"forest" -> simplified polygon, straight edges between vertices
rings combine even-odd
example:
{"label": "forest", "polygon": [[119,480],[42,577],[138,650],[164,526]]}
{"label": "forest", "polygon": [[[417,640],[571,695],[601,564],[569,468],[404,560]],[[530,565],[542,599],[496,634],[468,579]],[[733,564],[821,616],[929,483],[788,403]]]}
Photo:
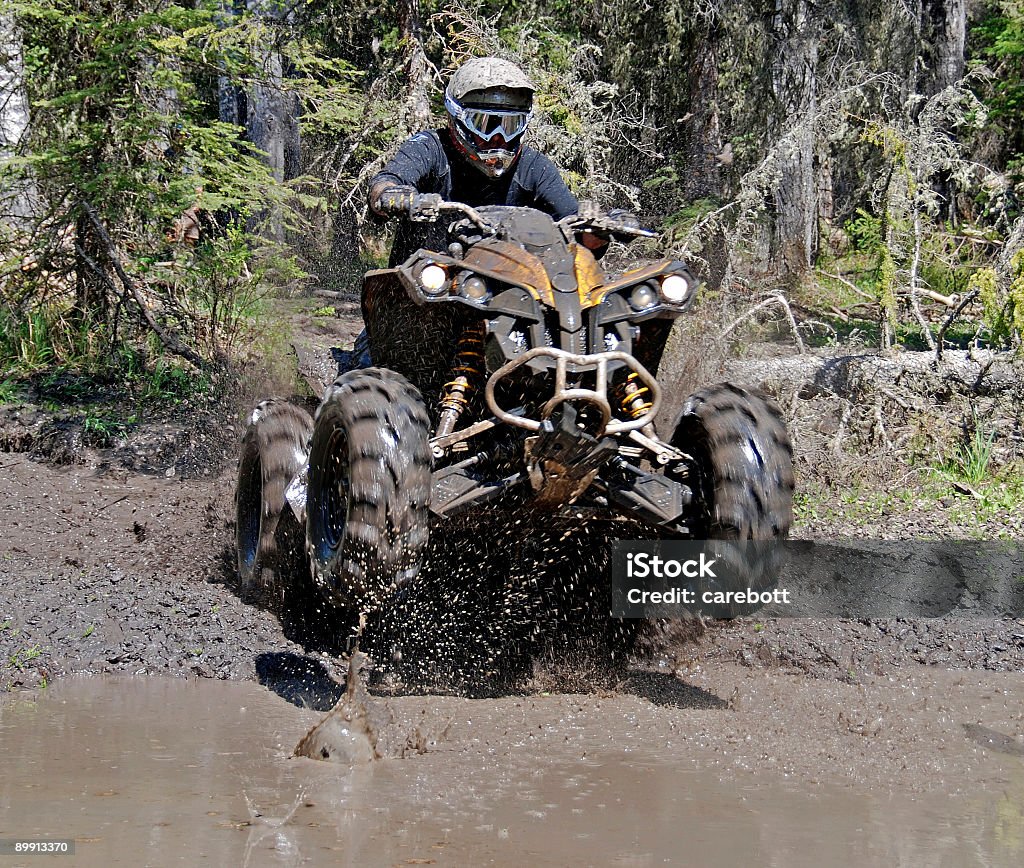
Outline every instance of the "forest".
{"label": "forest", "polygon": [[716,0],[473,3],[237,0],[4,0],[0,13],[0,363],[9,378],[56,367],[108,372],[149,371],[162,358],[199,370],[223,365],[254,340],[271,296],[319,289],[346,290],[387,251],[386,232],[366,219],[366,182],[408,134],[443,122],[443,83],[467,57],[493,53],[520,62],[539,87],[530,140],[555,162],[579,197],[633,210],[662,236],[631,256],[671,255],[692,260],[706,282],[705,299],[735,315],[788,315],[800,341],[822,344],[853,339],[875,347],[1020,349],[1024,324],[1024,124],[1024,4],[951,0],[766,0],[730,3]]}

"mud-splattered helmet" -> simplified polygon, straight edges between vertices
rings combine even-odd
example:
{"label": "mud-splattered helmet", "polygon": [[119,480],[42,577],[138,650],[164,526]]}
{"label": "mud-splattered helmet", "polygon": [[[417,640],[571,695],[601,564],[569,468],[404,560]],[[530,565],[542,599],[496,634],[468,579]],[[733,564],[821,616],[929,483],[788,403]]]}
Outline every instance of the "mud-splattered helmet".
{"label": "mud-splattered helmet", "polygon": [[449,117],[449,126],[455,145],[475,167],[491,178],[500,177],[514,164],[522,148],[522,138],[532,114],[534,85],[514,63],[493,57],[469,60],[453,74],[446,89],[445,104]]}

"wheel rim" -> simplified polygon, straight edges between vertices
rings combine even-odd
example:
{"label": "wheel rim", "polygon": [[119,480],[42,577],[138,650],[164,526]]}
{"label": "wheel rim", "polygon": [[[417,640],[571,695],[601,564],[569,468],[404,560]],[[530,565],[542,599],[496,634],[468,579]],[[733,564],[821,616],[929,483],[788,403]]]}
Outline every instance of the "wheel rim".
{"label": "wheel rim", "polygon": [[259,455],[255,454],[245,461],[241,470],[237,508],[237,545],[240,570],[247,574],[252,571],[257,560],[260,534],[262,491],[262,463]]}
{"label": "wheel rim", "polygon": [[329,436],[317,469],[319,478],[318,493],[312,514],[314,521],[314,545],[317,559],[324,564],[336,553],[342,542],[347,515],[349,495],[348,488],[348,447],[345,432],[339,427],[335,427]]}

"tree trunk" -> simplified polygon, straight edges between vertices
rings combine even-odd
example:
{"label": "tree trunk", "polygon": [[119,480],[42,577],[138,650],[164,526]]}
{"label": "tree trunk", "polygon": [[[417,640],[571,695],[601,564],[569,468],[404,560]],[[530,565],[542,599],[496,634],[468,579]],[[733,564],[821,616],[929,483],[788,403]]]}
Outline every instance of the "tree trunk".
{"label": "tree trunk", "polygon": [[813,265],[817,253],[818,231],[818,215],[815,172],[815,127],[817,110],[816,75],[818,55],[818,36],[813,5],[805,0],[776,0],[771,28],[774,45],[774,55],[771,62],[772,88],[776,103],[776,120],[782,139],[777,145],[779,178],[774,198],[775,218],[772,249],[777,270],[784,276],[797,275]]}
{"label": "tree trunk", "polygon": [[[300,108],[297,97],[283,88],[286,72],[281,54],[271,46],[258,48],[257,63],[261,70],[261,78],[246,95],[244,120],[248,138],[257,148],[265,153],[265,160],[277,181],[285,181],[298,175],[301,170],[301,145],[298,120]],[[248,0],[248,8],[254,15],[283,22],[291,12],[272,0]],[[223,89],[221,112],[230,115],[231,103]],[[270,230],[275,237],[281,237],[283,230],[278,224]]]}
{"label": "tree trunk", "polygon": [[[24,85],[24,70],[21,35],[13,15],[0,13],[0,163],[16,154],[19,146],[29,127],[29,107]],[[0,189],[0,220],[16,226],[24,224],[33,212],[34,191],[30,182],[21,182],[16,184],[4,185],[6,189]]]}
{"label": "tree trunk", "polygon": [[[967,20],[966,0],[923,0],[920,10],[919,49],[924,68],[922,72],[919,85],[924,95],[931,97],[961,80],[965,71]],[[943,172],[932,180],[932,186],[939,195],[941,216],[956,224],[960,221],[956,201],[956,188],[948,173]],[[947,130],[950,136],[956,136],[955,130]]]}
{"label": "tree trunk", "polygon": [[689,110],[684,126],[687,162],[684,195],[690,201],[708,198],[718,199],[722,196],[722,174],[723,148],[718,109],[718,64],[720,33],[717,23],[712,23],[708,28],[695,36],[690,54],[691,59],[688,72]]}
{"label": "tree trunk", "polygon": [[906,352],[890,355],[869,352],[820,356],[810,355],[764,359],[731,359],[724,362],[718,375],[738,384],[758,387],[787,398],[798,392],[803,399],[831,395],[854,399],[864,390],[888,389],[895,393],[917,392],[920,396],[960,394],[991,396],[1019,391],[1024,377],[1024,365],[1011,354],[991,350],[953,351],[946,350],[941,363],[936,363],[935,354],[929,351]]}
{"label": "tree trunk", "polygon": [[404,120],[408,129],[413,133],[430,128],[431,116],[428,93],[430,80],[428,67],[423,45],[419,14],[419,0],[401,0],[398,7],[399,29],[405,48],[405,61],[408,91]]}
{"label": "tree trunk", "polygon": [[[717,19],[709,22],[694,35],[689,53],[688,86],[689,109],[683,128],[687,160],[683,193],[686,201],[711,200],[716,202],[724,199],[723,168],[732,162],[731,148],[727,150],[723,147],[718,106],[719,51],[721,40],[721,28]],[[728,266],[728,251],[724,230],[719,229],[707,241],[703,252],[707,265],[707,273],[702,275],[709,289],[715,290],[720,286]]]}
{"label": "tree trunk", "polygon": [[89,326],[106,322],[110,304],[110,291],[112,287],[106,265],[105,253],[98,238],[93,223],[84,211],[76,218],[74,239],[75,249],[75,312],[78,319],[82,324]]}
{"label": "tree trunk", "polygon": [[266,155],[265,159],[277,181],[284,181],[297,174],[299,136],[297,122],[297,108],[293,95],[285,93],[280,86],[283,79],[283,67],[280,53],[271,51],[265,53],[261,59],[264,79],[255,84],[247,95],[246,129],[248,139]]}
{"label": "tree trunk", "polygon": [[964,76],[967,27],[967,0],[923,0],[921,11],[922,20],[921,24],[922,52],[926,67],[922,83],[925,95],[931,96],[959,81]]}

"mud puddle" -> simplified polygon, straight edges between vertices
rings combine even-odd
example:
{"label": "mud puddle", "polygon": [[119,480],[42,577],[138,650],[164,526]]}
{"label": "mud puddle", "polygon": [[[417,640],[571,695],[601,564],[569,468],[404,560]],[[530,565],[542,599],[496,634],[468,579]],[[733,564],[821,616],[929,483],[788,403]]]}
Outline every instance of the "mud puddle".
{"label": "mud puddle", "polygon": [[[735,775],[672,731],[664,710],[634,696],[533,696],[484,701],[447,697],[401,697],[388,702],[407,723],[452,723],[446,739],[423,754],[383,760],[351,769],[290,756],[297,740],[322,715],[290,704],[257,684],[153,678],[68,678],[50,687],[36,701],[7,697],[0,705],[0,835],[76,839],[76,854],[59,865],[408,865],[732,865],[757,863],[780,865],[1020,865],[1024,855],[1024,760],[1003,753],[986,754],[991,777],[954,795],[939,791],[913,795],[879,787],[841,788],[767,770]],[[966,756],[977,748],[966,735],[955,747]],[[0,864],[18,864],[14,857],[0,857]]]}

